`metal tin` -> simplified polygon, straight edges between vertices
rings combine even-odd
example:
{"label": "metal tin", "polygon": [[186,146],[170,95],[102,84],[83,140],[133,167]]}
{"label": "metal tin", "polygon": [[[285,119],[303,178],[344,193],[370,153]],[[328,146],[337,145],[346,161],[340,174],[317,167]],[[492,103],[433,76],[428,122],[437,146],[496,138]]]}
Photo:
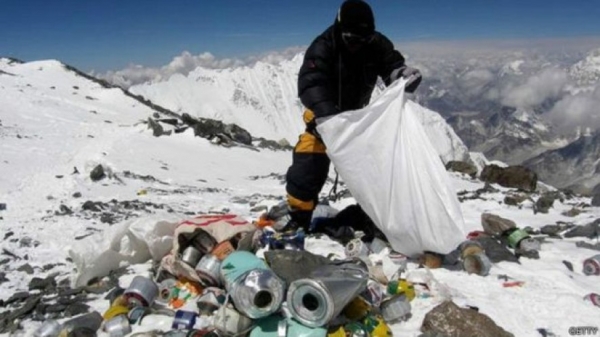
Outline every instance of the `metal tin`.
{"label": "metal tin", "polygon": [[193,267],[196,266],[202,256],[201,252],[195,248],[191,246],[188,246],[183,252],[181,258],[182,261],[189,265]]}
{"label": "metal tin", "polygon": [[369,334],[369,337],[388,337],[393,335],[389,327],[384,319],[381,315],[376,315],[370,314],[362,322],[366,329]]}
{"label": "metal tin", "polygon": [[205,289],[197,301],[197,306],[199,310],[199,314],[208,316],[213,314],[217,309],[225,303],[226,297],[226,292],[220,288],[214,287],[210,287]]}
{"label": "metal tin", "polygon": [[483,253],[476,253],[478,254],[467,255],[463,260],[463,266],[464,270],[470,274],[474,273],[479,275],[484,276],[488,275],[492,265],[488,257]]}
{"label": "metal tin", "polygon": [[530,238],[529,234],[525,231],[521,229],[516,229],[509,234],[508,239],[508,243],[511,248],[518,248],[520,243],[523,239]]}
{"label": "metal tin", "polygon": [[309,327],[317,327],[324,326],[341,312],[345,306],[359,294],[365,291],[368,280],[368,271],[362,267],[354,264],[348,264],[344,265],[324,265],[315,270],[311,273],[310,278],[300,279],[291,283],[287,293],[288,309],[291,316],[301,323]]}
{"label": "metal tin", "polygon": [[102,315],[96,311],[88,313],[69,320],[63,323],[63,330],[69,332],[77,328],[83,328],[88,329],[94,331],[98,331],[102,325],[103,319]]}
{"label": "metal tin", "polygon": [[370,337],[370,335],[368,332],[366,327],[362,324],[358,322],[352,322],[345,325],[344,325],[343,329],[345,333],[344,336],[347,337]]}
{"label": "metal tin", "polygon": [[387,286],[387,293],[390,295],[405,295],[410,302],[416,297],[416,293],[413,284],[404,279],[399,279],[395,280],[389,282]]}
{"label": "metal tin", "polygon": [[119,315],[112,318],[104,323],[104,331],[108,333],[112,337],[123,337],[132,332],[132,329],[129,322],[127,316],[123,315]]}
{"label": "metal tin", "polygon": [[396,295],[391,298],[387,299],[383,301],[380,307],[380,311],[386,323],[392,323],[407,318],[411,311],[411,306],[409,301],[407,297],[403,295]]}
{"label": "metal tin", "polygon": [[34,332],[33,336],[36,337],[55,337],[59,336],[60,332],[61,332],[62,328],[61,324],[55,320],[51,319],[50,319],[46,321]]}
{"label": "metal tin", "polygon": [[599,254],[587,259],[583,262],[583,273],[586,275],[600,275],[600,254]]}
{"label": "metal tin", "polygon": [[218,258],[211,254],[207,254],[203,256],[195,267],[195,270],[200,278],[206,286],[220,286],[220,279],[219,275],[221,266],[221,262]]}
{"label": "metal tin", "polygon": [[252,327],[253,323],[252,319],[249,318],[241,314],[237,311],[230,305],[225,305],[220,308],[216,314],[213,322],[213,326],[222,333],[226,335],[238,335],[242,332],[248,331]]}
{"label": "metal tin", "polygon": [[229,240],[227,240],[220,243],[212,250],[211,254],[221,261],[223,260],[233,252],[235,251],[235,249],[232,244]]}
{"label": "metal tin", "polygon": [[363,242],[360,238],[356,238],[347,243],[345,247],[345,253],[347,257],[352,258],[368,258],[369,253],[369,249],[366,243]]}
{"label": "metal tin", "polygon": [[168,305],[171,300],[175,297],[173,290],[174,290],[178,281],[172,278],[168,278],[161,281],[158,285],[159,292],[157,297],[156,302],[162,305]]}
{"label": "metal tin", "polygon": [[140,306],[144,306],[148,307],[152,305],[154,301],[157,297],[159,292],[159,288],[151,279],[141,276],[135,276],[129,286],[125,291],[124,294],[128,302],[131,307]]}
{"label": "metal tin", "polygon": [[172,325],[172,329],[183,329],[188,330],[193,328],[196,322],[197,314],[194,312],[182,310],[178,310],[175,315]]}
{"label": "metal tin", "polygon": [[589,294],[584,297],[585,302],[586,301],[588,301],[594,305],[598,307],[600,307],[600,294],[592,293]]}

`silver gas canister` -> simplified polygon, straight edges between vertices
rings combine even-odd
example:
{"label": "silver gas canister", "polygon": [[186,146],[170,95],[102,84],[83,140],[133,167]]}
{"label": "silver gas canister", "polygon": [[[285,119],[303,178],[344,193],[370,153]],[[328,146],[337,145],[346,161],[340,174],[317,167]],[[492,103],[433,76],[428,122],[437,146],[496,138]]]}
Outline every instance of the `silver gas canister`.
{"label": "silver gas canister", "polygon": [[132,332],[132,329],[127,316],[123,315],[119,315],[112,318],[104,323],[104,331],[108,333],[112,337],[123,337]]}
{"label": "silver gas canister", "polygon": [[368,245],[359,238],[356,238],[347,243],[345,247],[345,253],[347,257],[352,258],[357,258],[364,259],[368,257],[370,251]]}
{"label": "silver gas canister", "polygon": [[124,295],[127,299],[128,302],[131,307],[139,306],[143,306],[147,307],[151,306],[157,297],[159,293],[159,289],[157,285],[151,279],[141,276],[135,276],[128,288],[125,290]]}
{"label": "silver gas canister", "polygon": [[201,252],[195,248],[191,246],[188,246],[183,252],[181,258],[182,261],[191,266],[194,267],[196,266],[202,256]]}
{"label": "silver gas canister", "polygon": [[207,254],[203,256],[195,267],[196,272],[198,276],[203,282],[205,286],[219,286],[221,282],[220,281],[220,272],[221,262],[218,258],[211,254]]}
{"label": "silver gas canister", "polygon": [[600,254],[599,254],[587,259],[583,262],[583,273],[586,275],[600,275]]}
{"label": "silver gas canister", "polygon": [[463,266],[464,270],[471,274],[473,273],[479,275],[484,276],[488,275],[492,265],[488,257],[482,252],[468,255],[463,258]]}

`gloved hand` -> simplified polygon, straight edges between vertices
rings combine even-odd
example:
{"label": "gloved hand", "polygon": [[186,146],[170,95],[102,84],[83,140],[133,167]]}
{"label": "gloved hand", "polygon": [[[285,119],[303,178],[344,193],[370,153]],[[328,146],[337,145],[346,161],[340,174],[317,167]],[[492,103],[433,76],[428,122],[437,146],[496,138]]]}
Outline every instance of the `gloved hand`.
{"label": "gloved hand", "polygon": [[391,75],[392,80],[396,80],[402,78],[409,79],[405,87],[405,92],[412,93],[415,91],[420,84],[422,79],[422,76],[419,70],[411,67],[404,66],[394,70]]}

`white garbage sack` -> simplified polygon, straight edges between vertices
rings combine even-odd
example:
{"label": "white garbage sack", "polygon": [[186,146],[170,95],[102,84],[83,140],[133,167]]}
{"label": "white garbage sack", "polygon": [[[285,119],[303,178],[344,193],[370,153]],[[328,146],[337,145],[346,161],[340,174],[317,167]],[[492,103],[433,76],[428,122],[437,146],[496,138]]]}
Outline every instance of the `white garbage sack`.
{"label": "white garbage sack", "polygon": [[411,256],[427,251],[446,254],[455,249],[465,239],[466,233],[459,202],[443,163],[420,123],[409,105],[405,105],[404,88],[406,81],[396,81],[366,108],[345,112],[324,120],[318,120],[317,129],[327,147],[327,153],[339,174],[358,203],[387,237],[393,249],[403,254]]}
{"label": "white garbage sack", "polygon": [[160,217],[154,216],[140,218],[125,222],[110,228],[100,235],[93,235],[79,242],[68,250],[69,254],[77,268],[77,273],[74,286],[84,286],[91,278],[107,276],[111,270],[126,266],[145,262],[151,259],[158,261],[172,249],[174,231],[180,220],[173,216],[166,219],[164,215]]}

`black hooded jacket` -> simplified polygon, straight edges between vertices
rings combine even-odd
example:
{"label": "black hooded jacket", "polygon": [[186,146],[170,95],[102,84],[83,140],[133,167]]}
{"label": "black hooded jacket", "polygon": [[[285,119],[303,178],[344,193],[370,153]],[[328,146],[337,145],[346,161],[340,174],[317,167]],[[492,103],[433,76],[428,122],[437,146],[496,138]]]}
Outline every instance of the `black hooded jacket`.
{"label": "black hooded jacket", "polygon": [[401,53],[395,50],[391,41],[381,33],[376,32],[372,41],[354,53],[349,52],[342,42],[338,25],[334,24],[314,40],[305,53],[304,61],[299,72],[298,83],[298,93],[303,105],[314,112],[316,117],[330,116],[344,111],[362,108],[368,104],[379,75],[388,86],[392,81],[390,75],[394,69],[404,66],[405,60]]}

